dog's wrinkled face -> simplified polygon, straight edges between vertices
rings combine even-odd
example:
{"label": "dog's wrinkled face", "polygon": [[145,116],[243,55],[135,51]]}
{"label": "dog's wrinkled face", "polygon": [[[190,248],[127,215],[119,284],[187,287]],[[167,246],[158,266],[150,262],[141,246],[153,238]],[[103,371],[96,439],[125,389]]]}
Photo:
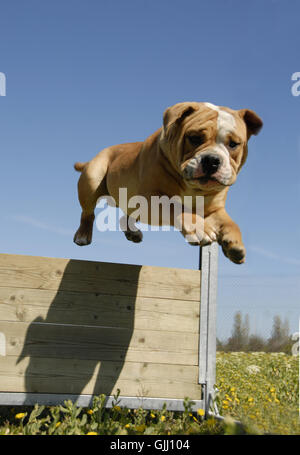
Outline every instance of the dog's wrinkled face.
{"label": "dog's wrinkled face", "polygon": [[238,173],[247,158],[247,141],[252,134],[257,134],[262,126],[262,122],[255,112],[245,109],[235,111],[225,107],[219,107],[209,103],[186,102],[188,103],[179,103],[167,109],[164,114],[164,125],[161,137],[161,145],[164,152],[182,176],[187,186],[207,192],[214,190],[219,190],[223,187],[232,185],[235,181]]}

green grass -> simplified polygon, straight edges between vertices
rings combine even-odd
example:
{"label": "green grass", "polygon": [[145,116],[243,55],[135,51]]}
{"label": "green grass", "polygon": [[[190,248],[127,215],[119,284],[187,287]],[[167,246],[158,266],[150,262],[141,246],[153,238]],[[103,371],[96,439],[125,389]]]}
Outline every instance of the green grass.
{"label": "green grass", "polygon": [[[195,413],[191,413],[191,402],[186,398],[184,412],[157,411],[131,410],[119,407],[117,395],[115,399],[115,406],[111,409],[104,409],[105,396],[95,397],[91,408],[79,408],[67,401],[64,406],[46,407],[42,406],[10,408],[0,408],[0,434],[111,434],[125,435],[148,434],[164,435],[187,434],[236,434],[240,433],[261,434],[300,434],[298,399],[299,388],[298,379],[298,366],[299,358],[283,354],[257,353],[217,353],[217,392],[216,400],[221,414],[226,417],[224,423],[213,419],[203,420],[202,409]],[[235,425],[233,419],[241,421],[242,427]]]}
{"label": "green grass", "polygon": [[299,415],[299,357],[280,353],[269,353],[260,352],[256,353],[217,353],[217,387],[219,391],[216,399],[221,415],[227,414],[243,422],[249,432],[254,432],[260,434],[268,433],[275,434],[300,434]]}
{"label": "green grass", "polygon": [[128,435],[155,434],[159,435],[178,434],[223,434],[223,425],[212,420],[204,421],[201,415],[190,413],[190,401],[186,400],[186,407],[184,412],[171,412],[164,409],[160,411],[146,411],[142,409],[132,410],[120,407],[116,404],[112,409],[104,409],[105,395],[95,397],[91,408],[77,408],[71,401],[65,402],[65,406],[45,407],[36,405],[34,408],[6,409],[5,421],[0,426],[0,434],[45,434],[68,435],[76,434],[121,435]]}

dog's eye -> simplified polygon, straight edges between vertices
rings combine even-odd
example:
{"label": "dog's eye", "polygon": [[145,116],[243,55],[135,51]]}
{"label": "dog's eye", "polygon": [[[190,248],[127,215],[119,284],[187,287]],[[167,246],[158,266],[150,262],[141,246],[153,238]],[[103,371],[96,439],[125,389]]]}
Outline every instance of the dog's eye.
{"label": "dog's eye", "polygon": [[232,140],[231,140],[228,145],[229,145],[230,148],[234,149],[240,144],[236,142]]}
{"label": "dog's eye", "polygon": [[188,138],[189,142],[194,146],[198,146],[202,145],[205,141],[205,137],[202,135],[196,136],[198,135],[192,135],[188,136]]}

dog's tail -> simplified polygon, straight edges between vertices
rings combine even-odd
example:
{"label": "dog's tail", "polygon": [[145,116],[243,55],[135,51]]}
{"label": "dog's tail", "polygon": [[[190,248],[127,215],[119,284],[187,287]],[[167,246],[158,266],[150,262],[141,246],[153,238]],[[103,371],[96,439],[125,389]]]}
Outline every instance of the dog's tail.
{"label": "dog's tail", "polygon": [[88,162],[81,163],[83,162],[76,162],[74,165],[74,169],[79,172],[82,172],[84,168],[87,163]]}

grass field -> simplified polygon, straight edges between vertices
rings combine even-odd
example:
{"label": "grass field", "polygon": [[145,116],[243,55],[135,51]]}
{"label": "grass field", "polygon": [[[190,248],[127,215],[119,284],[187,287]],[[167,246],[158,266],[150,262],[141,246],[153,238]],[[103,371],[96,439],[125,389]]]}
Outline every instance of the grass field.
{"label": "grass field", "polygon": [[[203,410],[199,409],[197,413],[190,412],[190,401],[186,399],[184,412],[176,413],[164,410],[160,411],[129,410],[118,406],[117,396],[115,406],[110,410],[104,409],[105,396],[95,397],[93,405],[90,409],[80,409],[68,401],[64,406],[49,407],[35,406],[35,408],[0,408],[0,434],[85,434],[89,435],[114,434],[132,435],[137,434],[236,434],[240,433],[261,434],[300,434],[299,413],[299,357],[278,353],[219,353],[217,355],[217,391],[216,401],[221,415],[225,417],[225,421],[220,422],[213,419],[203,420]],[[243,426],[236,425],[233,419],[239,420]]]}
{"label": "grass field", "polygon": [[278,353],[217,353],[217,387],[219,391],[217,395],[217,401],[220,412],[223,416],[227,414],[243,422],[249,432],[280,434],[300,434],[299,415],[299,357]]}

